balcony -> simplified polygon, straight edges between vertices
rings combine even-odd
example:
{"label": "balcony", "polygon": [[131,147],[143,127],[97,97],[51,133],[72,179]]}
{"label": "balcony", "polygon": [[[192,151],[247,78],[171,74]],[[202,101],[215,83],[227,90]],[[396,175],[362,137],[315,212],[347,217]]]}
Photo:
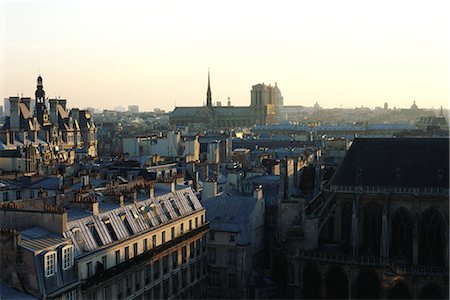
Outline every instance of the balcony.
{"label": "balcony", "polygon": [[87,279],[81,281],[82,289],[86,289],[94,286],[104,281],[112,278],[119,274],[120,274],[136,267],[146,262],[150,259],[155,255],[174,247],[179,244],[184,242],[193,237],[204,232],[208,231],[209,227],[209,223],[204,223],[203,225],[161,245],[155,248],[153,248],[137,256],[123,262],[113,267],[107,269],[106,271],[97,273],[93,276]]}

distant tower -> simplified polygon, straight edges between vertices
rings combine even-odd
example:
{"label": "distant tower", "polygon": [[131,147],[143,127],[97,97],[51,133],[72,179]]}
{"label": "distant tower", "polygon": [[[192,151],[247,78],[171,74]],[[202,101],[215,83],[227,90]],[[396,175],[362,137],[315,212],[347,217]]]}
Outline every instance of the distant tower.
{"label": "distant tower", "polygon": [[45,92],[43,89],[43,81],[41,76],[39,75],[37,79],[37,88],[35,94],[35,98],[36,104],[39,103],[44,103],[45,101]]}
{"label": "distant tower", "polygon": [[227,106],[231,106],[231,101],[229,96],[228,99]]}
{"label": "distant tower", "polygon": [[208,79],[207,96],[207,106],[210,107],[212,106],[211,87],[210,89],[210,72],[208,68]]}

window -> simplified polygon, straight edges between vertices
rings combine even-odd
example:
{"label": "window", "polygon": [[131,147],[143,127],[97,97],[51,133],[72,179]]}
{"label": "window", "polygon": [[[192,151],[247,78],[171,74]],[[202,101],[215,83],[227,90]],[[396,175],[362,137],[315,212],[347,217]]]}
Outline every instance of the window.
{"label": "window", "polygon": [[206,235],[203,235],[202,238],[202,251],[205,252],[206,250],[206,245],[207,241],[206,239]]}
{"label": "window", "polygon": [[162,243],[165,243],[165,231],[164,231],[161,233],[161,237]]}
{"label": "window", "polygon": [[184,232],[184,223],[181,223],[180,226],[180,234],[182,235]]}
{"label": "window", "polygon": [[126,219],[126,214],[124,213],[120,215],[121,220],[122,220],[125,227],[127,231],[130,236],[133,235],[133,231],[131,226],[127,218]]}
{"label": "window", "polygon": [[8,201],[8,192],[3,192],[3,201]]}
{"label": "window", "polygon": [[65,300],[76,300],[76,289],[74,289],[69,292],[65,294]]}
{"label": "window", "polygon": [[74,263],[74,255],[73,253],[74,247],[70,245],[69,245],[62,248],[63,264],[63,270],[66,270],[72,267]]}
{"label": "window", "polygon": [[128,260],[129,258],[129,246],[126,246],[125,249],[125,260]]}
{"label": "window", "polygon": [[178,251],[174,251],[172,254],[172,268],[175,269],[178,267]]}
{"label": "window", "polygon": [[182,287],[183,289],[186,285],[187,283],[187,271],[188,270],[184,269],[182,271]]}
{"label": "window", "polygon": [[163,257],[163,273],[164,275],[168,273],[169,259],[168,255],[167,255]]}
{"label": "window", "polygon": [[148,251],[148,240],[146,237],[143,241],[143,250],[144,252]]}
{"label": "window", "polygon": [[192,200],[189,195],[186,194],[185,197],[186,195],[186,199],[187,199],[190,206],[193,211],[195,210],[195,207],[192,201]]}
{"label": "window", "polygon": [[98,246],[102,246],[103,244],[103,242],[101,240],[97,230],[93,222],[89,223],[88,222],[87,226],[92,235],[96,242]]}
{"label": "window", "polygon": [[198,217],[195,217],[195,228],[199,227],[198,226]]}
{"label": "window", "polygon": [[20,191],[16,191],[16,198],[17,200],[21,199],[21,192]]}
{"label": "window", "polygon": [[172,219],[169,212],[168,211],[166,206],[165,203],[161,203],[161,206],[164,214],[168,220],[171,220]]}
{"label": "window", "polygon": [[210,241],[214,241],[215,239],[215,232],[214,231],[210,231],[210,236],[209,237]]}
{"label": "window", "polygon": [[91,277],[93,273],[92,266],[92,262],[88,262],[87,265],[87,277]]}
{"label": "window", "polygon": [[136,272],[135,273],[135,291],[139,291],[141,288],[141,270],[140,270]]}
{"label": "window", "polygon": [[228,276],[228,286],[231,288],[235,288],[237,287],[237,283],[236,274],[234,273],[229,273]]}
{"label": "window", "polygon": [[149,285],[151,282],[151,265],[149,264],[148,263],[145,267],[145,285]]}
{"label": "window", "polygon": [[157,285],[153,288],[154,297],[153,295],[154,300],[155,299],[160,299],[160,285],[159,284]]}
{"label": "window", "polygon": [[116,266],[117,265],[121,264],[120,263],[120,250],[116,250],[115,253]]}
{"label": "window", "polygon": [[192,230],[192,220],[189,220],[189,230]]}
{"label": "window", "polygon": [[200,249],[201,251],[200,243],[200,239],[198,239],[197,238],[195,247],[196,249],[196,254],[197,256],[200,255]]}
{"label": "window", "polygon": [[125,279],[126,283],[126,295],[129,296],[131,295],[132,291],[132,274],[128,274]]}
{"label": "window", "polygon": [[230,243],[231,242],[235,242],[235,235],[233,234],[231,234],[229,238]]}
{"label": "window", "polygon": [[103,270],[106,270],[108,268],[107,263],[107,256],[105,255],[103,256],[102,257],[102,262]]}
{"label": "window", "polygon": [[174,294],[176,294],[178,290],[179,281],[178,280],[179,275],[178,274],[180,273],[177,273],[172,276],[172,287]]}
{"label": "window", "polygon": [[175,229],[173,226],[171,229],[171,239],[173,240],[175,237]]}
{"label": "window", "polygon": [[228,249],[228,257],[227,262],[230,264],[236,264],[237,262],[237,253],[235,249]]}
{"label": "window", "polygon": [[168,299],[169,293],[169,280],[164,280],[163,285],[162,283],[163,291],[163,299]]}
{"label": "window", "polygon": [[156,235],[153,235],[152,238],[152,248],[155,248],[157,244],[156,239]]}
{"label": "window", "polygon": [[122,299],[123,297],[123,280],[121,279],[120,278],[117,282],[116,287],[117,285],[117,297],[118,299]]}
{"label": "window", "polygon": [[201,273],[201,266],[200,261],[197,261],[196,266],[196,275],[197,279],[200,279]]}
{"label": "window", "polygon": [[48,277],[54,275],[56,272],[56,252],[54,251],[52,251],[45,254],[44,259],[45,276]]}
{"label": "window", "polygon": [[136,257],[138,254],[138,245],[139,244],[135,243],[133,245],[133,250],[134,254],[133,252],[133,257]]}
{"label": "window", "polygon": [[190,281],[193,282],[195,281],[196,266],[195,264],[191,264],[190,267]]}
{"label": "window", "polygon": [[82,248],[84,248],[85,243],[84,242],[83,236],[81,232],[80,228],[74,228],[71,230],[73,234],[78,245]]}
{"label": "window", "polygon": [[160,269],[160,262],[161,261],[157,260],[153,263],[153,276],[154,280],[155,280],[159,279]]}
{"label": "window", "polygon": [[203,226],[204,222],[204,215],[201,215],[201,223]]}
{"label": "window", "polygon": [[194,256],[195,251],[194,248],[194,242],[190,242],[190,253],[189,257],[192,259]]}
{"label": "window", "polygon": [[214,248],[209,248],[208,251],[208,263],[213,264],[217,263],[216,262],[216,249]]}
{"label": "window", "polygon": [[111,222],[109,218],[104,218],[103,221],[113,241],[117,241],[118,239],[118,238],[112,226]]}
{"label": "window", "polygon": [[108,287],[104,287],[102,290],[102,296],[103,300],[109,300],[111,298],[110,295],[109,290],[110,292],[110,286],[106,286]]}
{"label": "window", "polygon": [[216,287],[220,287],[220,273],[216,271],[212,271],[210,274],[209,278],[209,282],[210,286]]}
{"label": "window", "polygon": [[34,190],[30,190],[30,198],[34,198],[35,196],[35,191]]}
{"label": "window", "polygon": [[181,214],[179,209],[174,199],[171,199],[170,202],[173,209],[177,215],[178,216],[182,215]]}
{"label": "window", "polygon": [[183,246],[182,249],[182,264],[186,263],[187,259],[187,250],[186,246]]}

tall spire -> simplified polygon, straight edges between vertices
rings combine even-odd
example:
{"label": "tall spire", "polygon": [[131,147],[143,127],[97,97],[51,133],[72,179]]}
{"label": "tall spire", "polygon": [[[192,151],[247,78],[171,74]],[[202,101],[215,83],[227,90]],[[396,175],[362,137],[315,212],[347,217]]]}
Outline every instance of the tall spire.
{"label": "tall spire", "polygon": [[211,87],[210,89],[210,72],[208,67],[208,79],[207,96],[207,106],[210,107],[212,106]]}

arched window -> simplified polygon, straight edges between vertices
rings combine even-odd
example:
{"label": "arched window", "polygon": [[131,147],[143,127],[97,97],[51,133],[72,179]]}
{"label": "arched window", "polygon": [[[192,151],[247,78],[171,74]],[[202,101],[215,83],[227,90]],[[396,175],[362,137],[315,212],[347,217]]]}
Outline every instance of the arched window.
{"label": "arched window", "polygon": [[412,219],[409,212],[403,206],[396,211],[392,217],[391,226],[392,239],[391,244],[391,256],[394,260],[406,263],[411,262],[412,256],[412,236],[413,230],[412,223]]}
{"label": "arched window", "polygon": [[342,204],[341,211],[341,239],[346,241],[350,245],[351,241],[351,237],[352,217],[352,203],[350,202],[345,202]]}
{"label": "arched window", "polygon": [[420,227],[420,264],[425,265],[439,265],[443,263],[444,235],[442,218],[436,209],[430,208],[423,213],[421,218]]}
{"label": "arched window", "polygon": [[349,299],[348,291],[349,285],[347,275],[340,269],[333,268],[328,274],[326,279],[327,289],[326,287],[327,295],[327,299]]}
{"label": "arched window", "polygon": [[382,207],[379,203],[372,202],[364,206],[363,223],[363,248],[362,250],[365,255],[379,255],[380,249],[380,244],[382,224]]}

